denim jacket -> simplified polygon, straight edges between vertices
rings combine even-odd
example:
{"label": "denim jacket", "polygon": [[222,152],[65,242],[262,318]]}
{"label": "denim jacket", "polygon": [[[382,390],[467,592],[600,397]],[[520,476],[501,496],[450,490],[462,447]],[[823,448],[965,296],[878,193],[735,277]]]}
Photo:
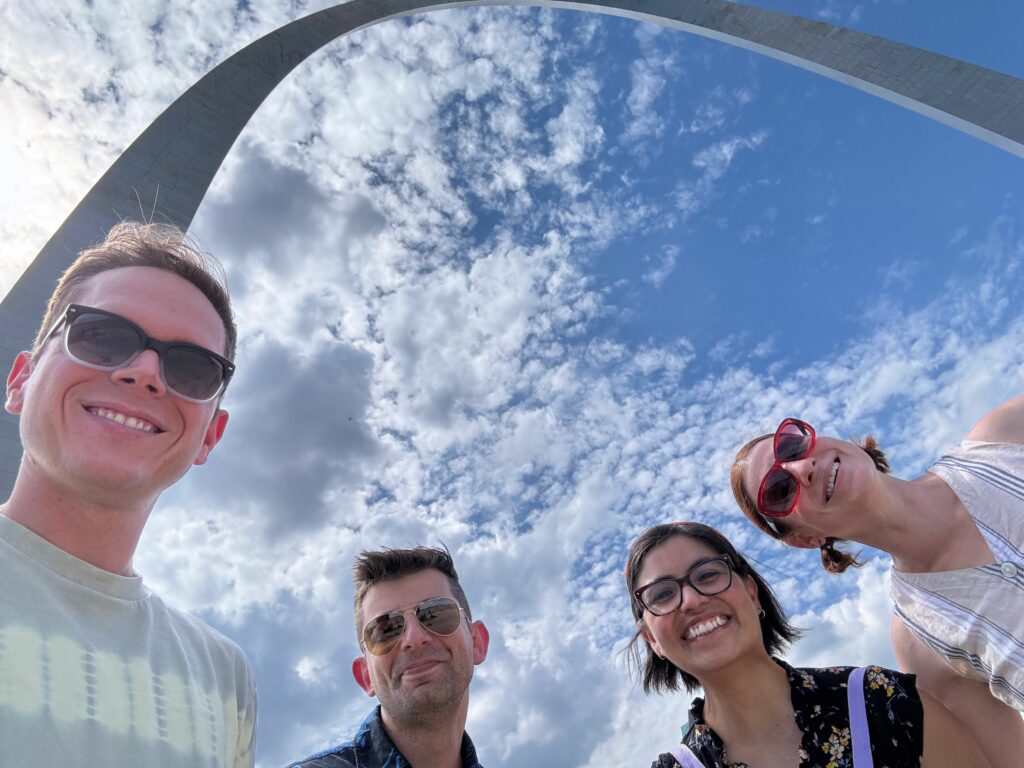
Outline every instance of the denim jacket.
{"label": "denim jacket", "polygon": [[[410,768],[410,763],[399,751],[385,730],[381,718],[379,706],[364,719],[352,740],[309,757],[304,760],[290,764],[290,768]],[[468,735],[464,733],[461,750],[462,768],[482,768],[477,758],[475,749]]]}

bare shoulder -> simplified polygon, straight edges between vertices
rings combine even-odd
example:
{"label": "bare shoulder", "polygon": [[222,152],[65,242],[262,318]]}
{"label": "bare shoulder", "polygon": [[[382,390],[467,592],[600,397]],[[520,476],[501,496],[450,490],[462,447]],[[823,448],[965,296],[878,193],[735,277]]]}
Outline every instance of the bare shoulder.
{"label": "bare shoulder", "polygon": [[972,732],[945,707],[927,693],[919,691],[923,713],[923,732],[924,742],[921,762],[922,768],[993,768]]}
{"label": "bare shoulder", "polygon": [[966,435],[966,439],[982,441],[1012,443],[1024,443],[1024,394],[1005,402],[987,413]]}

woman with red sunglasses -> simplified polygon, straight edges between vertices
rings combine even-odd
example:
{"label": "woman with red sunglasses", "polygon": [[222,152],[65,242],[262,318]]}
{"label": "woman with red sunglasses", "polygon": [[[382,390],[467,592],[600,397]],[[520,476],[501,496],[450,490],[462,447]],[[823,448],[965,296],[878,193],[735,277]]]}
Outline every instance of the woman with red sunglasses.
{"label": "woman with red sunglasses", "polygon": [[892,629],[894,651],[902,669],[916,673],[919,685],[953,711],[973,734],[994,768],[1020,766],[1024,752],[1024,438],[1024,396],[995,408],[971,429],[960,446],[942,457],[921,477],[908,481],[890,476],[888,461],[870,436],[862,445],[817,435],[811,426],[797,419],[785,419],[775,433],[756,438],[740,448],[731,470],[732,491],[741,509],[761,531],[793,547],[820,548],[823,566],[835,574],[859,563],[836,544],[849,539],[887,552],[893,557],[892,592],[895,608]]}
{"label": "woman with red sunglasses", "polygon": [[914,676],[877,667],[808,669],[793,668],[777,657],[800,633],[788,621],[771,588],[725,537],[711,527],[690,521],[652,526],[631,544],[626,567],[626,578],[636,630],[626,652],[646,692],[702,689],[703,697],[692,701],[682,743],[660,755],[651,768],[918,768],[979,768],[987,764],[978,748],[949,712],[928,695],[917,692]]}

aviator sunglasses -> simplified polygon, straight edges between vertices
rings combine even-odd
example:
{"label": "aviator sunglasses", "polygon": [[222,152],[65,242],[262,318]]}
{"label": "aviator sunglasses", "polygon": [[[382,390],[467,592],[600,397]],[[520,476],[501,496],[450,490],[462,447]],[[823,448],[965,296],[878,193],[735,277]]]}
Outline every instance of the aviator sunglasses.
{"label": "aviator sunglasses", "polygon": [[464,611],[454,599],[443,597],[429,599],[408,607],[388,612],[371,620],[364,626],[362,634],[363,644],[367,651],[376,656],[387,655],[398,645],[404,635],[406,627],[406,614],[413,610],[416,619],[423,628],[435,635],[446,637],[452,635],[459,629]]}
{"label": "aviator sunglasses", "polygon": [[774,463],[762,480],[757,495],[757,511],[766,517],[775,518],[784,517],[792,513],[798,502],[800,493],[800,481],[780,464],[805,458],[813,449],[816,439],[815,430],[808,424],[795,418],[787,418],[779,426],[774,435],[773,442]]}
{"label": "aviator sunglasses", "polygon": [[129,364],[148,348],[153,350],[158,354],[162,378],[169,390],[186,400],[199,403],[211,401],[223,392],[235,369],[234,365],[223,357],[198,345],[185,342],[165,342],[152,338],[137,325],[124,317],[99,309],[71,304],[46,337],[51,337],[63,327],[62,341],[64,352],[74,361],[96,370],[114,370]]}

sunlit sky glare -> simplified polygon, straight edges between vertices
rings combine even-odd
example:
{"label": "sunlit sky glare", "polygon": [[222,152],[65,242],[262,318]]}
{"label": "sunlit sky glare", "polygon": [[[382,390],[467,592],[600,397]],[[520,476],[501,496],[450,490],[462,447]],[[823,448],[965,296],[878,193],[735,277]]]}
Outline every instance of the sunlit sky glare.
{"label": "sunlit sky glare", "polygon": [[[758,562],[806,636],[788,655],[797,664],[895,663],[889,646],[888,559],[869,551],[867,567],[839,578],[824,575],[815,553],[787,549],[758,535],[733,506],[726,473],[737,446],[789,416],[805,418],[826,435],[876,434],[902,477],[921,472],[990,408],[1024,389],[1022,159],[917,114],[781,62],[677,31],[598,14],[524,8],[447,10],[379,24],[331,44],[300,66],[270,97],[234,145],[190,231],[227,265],[240,327],[238,373],[227,395],[229,430],[211,458],[162,497],[143,536],[135,566],[161,595],[209,621],[237,641],[253,662],[261,698],[258,765],[274,767],[345,739],[373,703],[354,684],[350,567],[361,548],[445,542],[453,551],[474,611],[491,628],[491,653],[474,678],[468,729],[487,768],[645,765],[677,740],[690,697],[642,695],[617,655],[632,631],[621,566],[630,540],[648,524],[693,517],[717,526]],[[211,67],[256,38],[329,2],[7,2],[0,5],[0,169],[0,291],[5,291],[109,164],[163,109]],[[1022,77],[1018,3],[939,0],[775,0],[756,4],[877,34]]]}

